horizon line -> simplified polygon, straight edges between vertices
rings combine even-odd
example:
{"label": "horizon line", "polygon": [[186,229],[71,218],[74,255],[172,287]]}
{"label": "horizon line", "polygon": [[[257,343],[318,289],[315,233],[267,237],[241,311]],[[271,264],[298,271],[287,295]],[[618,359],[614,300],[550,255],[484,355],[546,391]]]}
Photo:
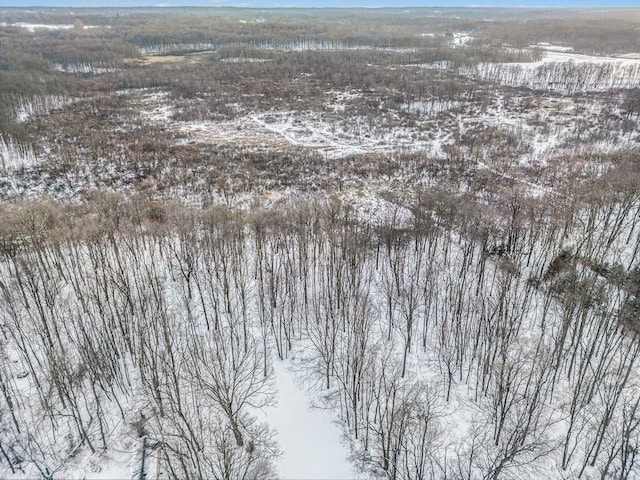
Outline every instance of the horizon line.
{"label": "horizon line", "polygon": [[36,9],[105,9],[127,9],[146,8],[161,9],[184,8],[219,9],[257,9],[261,10],[270,9],[314,9],[318,10],[329,9],[337,9],[341,10],[352,9],[412,9],[431,8],[454,9],[458,8],[481,9],[580,9],[588,8],[593,9],[640,9],[640,5],[613,4],[556,5],[514,5],[486,4],[470,5],[462,4],[445,6],[441,4],[425,5],[396,5],[390,6],[386,5],[370,6],[362,5],[358,6],[354,5],[307,6],[295,5],[272,5],[268,6],[252,5],[232,5],[172,4],[140,5],[91,5],[87,6],[67,5],[5,5],[0,2],[0,8],[18,9],[22,10],[31,8]]}

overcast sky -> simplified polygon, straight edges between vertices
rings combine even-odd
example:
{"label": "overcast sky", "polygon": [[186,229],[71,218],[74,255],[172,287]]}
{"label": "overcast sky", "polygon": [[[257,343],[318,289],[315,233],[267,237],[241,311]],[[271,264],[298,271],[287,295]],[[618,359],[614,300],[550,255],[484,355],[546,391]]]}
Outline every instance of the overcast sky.
{"label": "overcast sky", "polygon": [[640,6],[640,0],[561,0],[557,1],[549,0],[401,0],[395,1],[381,0],[220,0],[0,0],[0,6],[27,7],[33,6],[88,7],[118,7],[141,6],[246,6],[262,8],[287,6],[304,7],[385,7],[428,6],[499,6],[503,7],[530,6],[568,6],[572,7],[587,6],[601,6],[605,7],[616,6]]}

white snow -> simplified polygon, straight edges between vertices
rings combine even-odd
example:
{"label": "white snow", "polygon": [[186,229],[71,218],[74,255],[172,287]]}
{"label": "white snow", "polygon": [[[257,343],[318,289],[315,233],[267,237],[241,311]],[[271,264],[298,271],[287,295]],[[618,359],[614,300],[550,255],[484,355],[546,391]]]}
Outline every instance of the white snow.
{"label": "white snow", "polygon": [[39,160],[36,154],[32,148],[15,142],[10,138],[6,138],[0,135],[0,172],[8,173],[21,168],[26,168],[37,164]]}
{"label": "white snow", "polygon": [[26,121],[36,115],[47,115],[51,110],[60,109],[74,102],[73,98],[60,95],[47,95],[45,96],[25,97],[19,98],[19,103],[16,112],[16,121],[21,123]]}
{"label": "white snow", "polygon": [[226,63],[262,63],[272,61],[272,59],[262,58],[240,57],[229,57],[231,58],[226,58],[221,60],[221,62]]}
{"label": "white snow", "polygon": [[[72,24],[62,24],[58,25],[52,24],[37,24],[22,22],[18,22],[9,25],[15,27],[26,29],[28,31],[33,33],[39,30],[70,30],[76,27]],[[85,25],[81,28],[85,29],[104,28],[110,28],[110,26],[105,26],[103,27],[95,25]],[[3,26],[7,26],[6,22]]]}
{"label": "white snow", "polygon": [[528,63],[524,63],[521,65],[533,65],[537,66],[545,63],[562,62],[586,63],[605,64],[614,64],[626,66],[636,66],[640,65],[640,59],[632,58],[626,58],[606,56],[600,56],[580,54],[565,50],[566,51],[561,51],[557,50],[552,50],[546,51],[543,57],[539,62]]}
{"label": "white snow", "polygon": [[282,479],[309,480],[334,480],[355,478],[355,472],[346,457],[347,448],[342,441],[342,435],[330,411],[310,407],[312,398],[296,380],[295,376],[289,368],[288,362],[275,361],[274,368],[277,390],[277,406],[266,409],[267,421],[278,432],[278,442],[283,453],[278,462],[279,473]]}
{"label": "white snow", "polygon": [[565,51],[546,51],[540,60],[533,62],[503,63],[483,63],[459,67],[458,74],[477,80],[486,80],[514,87],[522,87],[568,94],[583,92],[604,91],[609,89],[632,88],[640,86],[640,59],[627,57],[594,56]]}
{"label": "white snow", "polygon": [[[301,147],[315,150],[327,158],[336,159],[364,153],[390,153],[396,151],[431,151],[434,143],[431,134],[416,127],[407,127],[379,128],[368,119],[361,116],[344,119],[333,115],[310,111],[275,111],[266,113],[242,115],[228,121],[203,121],[179,122],[171,120],[175,109],[166,103],[167,94],[163,91],[142,96],[140,113],[150,121],[165,124],[172,130],[181,133],[186,137],[184,143],[198,142],[216,145],[237,145],[279,148]],[[332,92],[330,106],[334,106],[333,110],[341,112],[344,108],[342,103],[358,97],[358,92]],[[415,107],[426,113],[445,109],[444,105],[425,103]]]}
{"label": "white snow", "polygon": [[449,69],[453,67],[454,63],[448,60],[440,60],[442,61],[437,61],[429,63],[419,64],[407,64],[406,67],[410,67],[419,68],[430,70],[445,70]]}
{"label": "white snow", "polygon": [[462,32],[455,32],[452,39],[451,44],[454,48],[468,45],[475,37],[466,33]]}
{"label": "white snow", "polygon": [[373,50],[383,52],[408,53],[417,51],[417,48],[384,47],[372,45],[366,45],[362,44],[358,45],[349,44],[334,40],[299,40],[301,41],[282,43],[264,43],[257,46],[261,49],[276,51],[337,51],[360,50]]}
{"label": "white snow", "polygon": [[[433,98],[410,102],[393,107],[415,115],[413,124],[408,124],[402,120],[401,112],[389,112],[374,118],[353,114],[345,121],[345,113],[351,113],[357,102],[364,101],[367,94],[356,90],[344,91],[327,91],[324,112],[276,110],[262,113],[249,113],[239,104],[232,104],[237,117],[227,120],[177,121],[172,118],[179,108],[169,101],[166,92],[129,92],[133,95],[141,94],[139,112],[149,121],[161,124],[182,138],[177,142],[182,145],[198,143],[223,146],[232,145],[261,151],[265,149],[288,150],[292,148],[313,150],[327,159],[341,159],[354,155],[423,152],[439,158],[446,157],[446,147],[456,142],[455,136],[464,132],[465,128],[475,128],[485,125],[509,132],[521,139],[519,162],[521,166],[542,165],[576,135],[576,119],[585,118],[597,123],[600,116],[609,114],[600,103],[588,105],[570,99],[543,101],[536,106],[520,107],[521,100],[512,99],[510,107],[500,97],[482,113],[467,102],[444,101]],[[633,141],[632,136],[611,135],[603,138],[596,147],[604,151],[623,147]],[[487,165],[492,165],[494,153],[490,149],[475,156]],[[590,130],[585,136],[600,133]]]}
{"label": "white snow", "polygon": [[554,45],[544,42],[540,42],[529,47],[531,48],[537,48],[543,50],[549,51],[564,52],[571,52],[574,50],[573,47],[566,46]]}
{"label": "white snow", "polygon": [[[168,92],[160,91],[143,95],[141,99],[142,107],[139,112],[150,120],[156,122],[168,122],[173,114],[173,108],[165,104],[165,100],[168,96]],[[128,94],[125,90],[124,96]]]}
{"label": "white snow", "polygon": [[55,63],[53,66],[53,70],[58,71],[63,73],[82,74],[98,74],[114,72],[118,69],[110,67],[95,67],[92,63],[88,62],[79,62],[74,64],[67,64]]}
{"label": "white snow", "polygon": [[177,51],[209,51],[214,50],[219,47],[209,42],[201,42],[199,43],[181,43],[159,44],[139,46],[137,47],[142,55],[150,55],[165,54]]}
{"label": "white snow", "polygon": [[58,25],[38,24],[34,24],[22,22],[12,23],[11,26],[16,27],[23,28],[31,32],[35,32],[37,30],[62,30],[73,29],[74,25]]}

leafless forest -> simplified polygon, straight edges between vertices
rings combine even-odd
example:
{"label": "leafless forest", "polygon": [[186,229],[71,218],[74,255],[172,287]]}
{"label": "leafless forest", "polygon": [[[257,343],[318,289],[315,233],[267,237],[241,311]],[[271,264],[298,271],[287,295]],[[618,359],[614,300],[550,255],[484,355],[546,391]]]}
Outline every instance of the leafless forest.
{"label": "leafless forest", "polygon": [[133,478],[277,479],[280,438],[262,412],[279,398],[274,385],[274,362],[286,361],[340,423],[349,459],[364,478],[396,480],[441,479],[640,479],[640,130],[640,10],[482,9],[267,10],[214,9],[0,9],[0,478],[94,478],[113,461],[130,461]]}

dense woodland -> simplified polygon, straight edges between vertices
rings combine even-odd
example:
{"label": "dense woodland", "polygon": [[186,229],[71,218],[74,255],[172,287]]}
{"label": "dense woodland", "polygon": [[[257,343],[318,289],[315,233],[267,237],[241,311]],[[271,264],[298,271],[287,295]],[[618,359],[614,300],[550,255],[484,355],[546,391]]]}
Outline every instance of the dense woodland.
{"label": "dense woodland", "polygon": [[327,11],[219,9],[0,10],[0,477],[90,478],[117,456],[124,442],[141,454],[131,460],[133,476],[166,478],[277,479],[278,435],[259,412],[276,400],[273,362],[287,360],[340,422],[354,466],[368,479],[640,479],[640,180],[638,119],[640,114],[640,10],[395,9]]}

